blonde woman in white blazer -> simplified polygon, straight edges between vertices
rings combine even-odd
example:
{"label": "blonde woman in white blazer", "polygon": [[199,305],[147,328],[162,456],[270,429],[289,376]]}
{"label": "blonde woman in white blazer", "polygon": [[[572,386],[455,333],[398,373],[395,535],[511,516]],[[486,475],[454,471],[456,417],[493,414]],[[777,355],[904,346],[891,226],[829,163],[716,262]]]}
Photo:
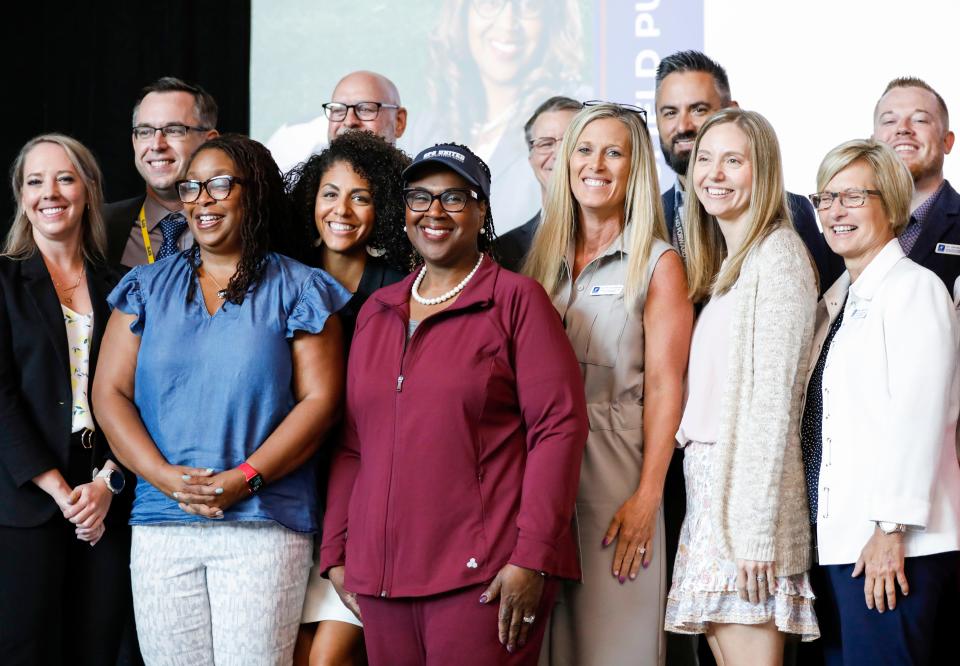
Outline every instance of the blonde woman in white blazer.
{"label": "blonde woman in white blazer", "polygon": [[913,178],[892,149],[880,142],[859,140],[842,144],[826,155],[817,175],[818,193],[811,196],[831,249],[844,258],[847,270],[825,293],[819,309],[802,424],[802,445],[819,565],[818,607],[827,664],[929,664],[937,608],[949,594],[956,595],[960,550],[960,471],[955,447],[960,396],[958,357],[960,330],[950,295],[936,275],[905,257],[896,236],[908,223]]}

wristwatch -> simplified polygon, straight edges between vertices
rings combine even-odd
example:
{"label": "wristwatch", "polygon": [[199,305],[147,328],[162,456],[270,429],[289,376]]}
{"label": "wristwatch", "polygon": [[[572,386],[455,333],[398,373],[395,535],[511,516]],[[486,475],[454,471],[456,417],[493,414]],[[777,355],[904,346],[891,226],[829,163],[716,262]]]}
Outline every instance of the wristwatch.
{"label": "wristwatch", "polygon": [[251,495],[257,493],[261,488],[263,484],[263,480],[261,475],[257,470],[247,463],[243,462],[238,467],[244,475],[248,486],[248,490]]}
{"label": "wristwatch", "polygon": [[906,529],[906,525],[904,524],[885,521],[876,521],[877,526],[884,534],[888,535],[898,533],[905,533]]}
{"label": "wristwatch", "polygon": [[125,480],[124,476],[120,470],[115,468],[105,468],[101,470],[94,468],[92,481],[98,478],[103,479],[109,490],[115,495],[119,494],[125,488]]}

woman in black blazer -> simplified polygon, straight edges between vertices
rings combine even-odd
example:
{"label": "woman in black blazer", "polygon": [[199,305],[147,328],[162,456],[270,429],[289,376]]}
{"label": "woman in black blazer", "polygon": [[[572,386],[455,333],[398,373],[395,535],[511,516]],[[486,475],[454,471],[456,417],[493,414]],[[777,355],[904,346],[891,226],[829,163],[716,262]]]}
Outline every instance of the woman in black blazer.
{"label": "woman in black blazer", "polygon": [[109,316],[106,297],[120,276],[102,262],[105,244],[100,170],[91,152],[74,139],[50,133],[30,140],[15,160],[12,171],[17,211],[0,259],[0,587],[6,600],[0,606],[0,651],[6,664],[114,664],[129,603],[129,531],[125,524],[130,505],[123,506],[124,477],[100,435],[87,399],[103,330]]}

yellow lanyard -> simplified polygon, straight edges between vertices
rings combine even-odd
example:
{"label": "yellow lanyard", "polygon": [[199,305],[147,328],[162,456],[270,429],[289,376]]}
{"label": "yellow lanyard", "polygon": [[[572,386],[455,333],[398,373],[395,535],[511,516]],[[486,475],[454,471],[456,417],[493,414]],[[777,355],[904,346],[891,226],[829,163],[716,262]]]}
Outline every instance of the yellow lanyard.
{"label": "yellow lanyard", "polygon": [[144,206],[142,204],[138,217],[148,264],[152,264],[155,260],[149,236],[145,214]]}

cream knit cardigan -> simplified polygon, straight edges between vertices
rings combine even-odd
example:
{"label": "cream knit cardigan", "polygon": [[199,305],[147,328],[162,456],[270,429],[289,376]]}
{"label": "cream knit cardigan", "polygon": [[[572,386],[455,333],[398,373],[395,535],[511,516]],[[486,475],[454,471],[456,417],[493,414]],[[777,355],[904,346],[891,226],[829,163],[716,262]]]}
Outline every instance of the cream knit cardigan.
{"label": "cream knit cardigan", "polygon": [[743,263],[736,287],[736,300],[731,325],[727,380],[722,397],[717,462],[711,490],[711,520],[720,527],[722,552],[730,559],[774,561],[777,577],[805,572],[810,567],[810,531],[804,475],[799,442],[799,421],[807,367],[814,329],[817,297],[816,280],[808,250],[797,233],[787,225],[781,226],[754,248]]}

